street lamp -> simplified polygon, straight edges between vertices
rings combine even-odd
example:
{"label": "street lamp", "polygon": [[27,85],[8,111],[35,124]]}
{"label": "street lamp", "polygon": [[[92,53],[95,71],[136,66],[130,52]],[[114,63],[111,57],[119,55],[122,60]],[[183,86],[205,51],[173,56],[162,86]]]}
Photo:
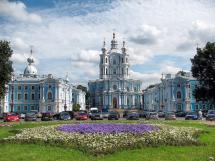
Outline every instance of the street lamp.
{"label": "street lamp", "polygon": [[12,72],[11,83],[12,94],[11,97],[11,112],[15,111],[13,110],[14,104],[14,75]]}
{"label": "street lamp", "polygon": [[64,111],[68,110],[67,109],[66,98],[66,94],[67,90],[65,87],[65,98]]}

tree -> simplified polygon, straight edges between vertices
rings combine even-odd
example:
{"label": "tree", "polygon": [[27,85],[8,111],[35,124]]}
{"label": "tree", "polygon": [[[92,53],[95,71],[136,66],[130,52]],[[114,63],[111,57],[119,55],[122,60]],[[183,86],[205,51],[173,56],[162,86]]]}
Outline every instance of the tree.
{"label": "tree", "polygon": [[73,111],[75,112],[80,111],[81,106],[79,104],[75,104],[74,102],[73,107]]}
{"label": "tree", "polygon": [[197,48],[197,54],[193,57],[195,58],[191,59],[192,65],[191,69],[193,77],[195,77],[199,82],[199,84],[195,90],[194,93],[195,98],[198,100],[215,102],[215,93],[214,95],[215,89],[215,43],[212,43],[208,42],[204,48]]}
{"label": "tree", "polygon": [[4,98],[6,90],[5,85],[8,84],[11,79],[12,74],[13,70],[12,65],[12,61],[10,61],[10,59],[13,53],[13,51],[10,46],[10,43],[7,41],[2,41],[1,39],[0,44],[0,101],[3,97]]}

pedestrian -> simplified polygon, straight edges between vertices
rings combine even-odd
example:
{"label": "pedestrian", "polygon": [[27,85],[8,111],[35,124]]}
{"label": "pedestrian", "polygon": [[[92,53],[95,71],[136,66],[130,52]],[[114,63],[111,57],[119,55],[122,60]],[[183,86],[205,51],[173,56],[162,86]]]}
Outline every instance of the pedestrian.
{"label": "pedestrian", "polygon": [[198,115],[198,119],[201,120],[202,120],[202,112],[203,111],[199,110]]}

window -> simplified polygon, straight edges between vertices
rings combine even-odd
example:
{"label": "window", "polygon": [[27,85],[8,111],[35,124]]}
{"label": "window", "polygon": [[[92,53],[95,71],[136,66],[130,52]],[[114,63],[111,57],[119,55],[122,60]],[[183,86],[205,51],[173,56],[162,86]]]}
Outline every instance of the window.
{"label": "window", "polygon": [[53,86],[49,85],[49,89],[50,88]]}
{"label": "window", "polygon": [[24,111],[27,111],[27,106],[24,106]]}
{"label": "window", "polygon": [[32,86],[32,90],[36,89],[35,88],[35,86]]}
{"label": "window", "polygon": [[127,69],[127,76],[128,74],[128,67]]}
{"label": "window", "polygon": [[18,100],[21,100],[21,94],[18,94]]}
{"label": "window", "polygon": [[20,106],[17,106],[17,111],[20,111],[21,110]]}
{"label": "window", "polygon": [[177,87],[181,87],[181,85],[179,84],[177,84]]}
{"label": "window", "polygon": [[13,94],[11,94],[11,98],[13,101]]}
{"label": "window", "polygon": [[32,101],[33,100],[35,99],[35,95],[33,93],[31,96]]}
{"label": "window", "polygon": [[117,88],[117,86],[115,85],[113,85],[113,89],[116,90]]}
{"label": "window", "polygon": [[124,63],[124,59],[122,57],[122,63]]}
{"label": "window", "polygon": [[103,64],[103,58],[101,58],[101,64]]}
{"label": "window", "polygon": [[128,58],[126,58],[126,64],[128,62]]}
{"label": "window", "polygon": [[114,66],[116,64],[116,60],[114,58],[113,62]]}
{"label": "window", "polygon": [[52,93],[50,92],[48,92],[48,99],[51,100],[52,98]]}
{"label": "window", "polygon": [[181,99],[181,92],[179,90],[177,93],[177,98],[180,99]]}
{"label": "window", "polygon": [[105,60],[106,64],[107,62],[107,57]]}
{"label": "window", "polygon": [[134,89],[135,93],[137,90],[137,88],[135,86]]}
{"label": "window", "polygon": [[40,99],[40,94],[38,94],[38,99]]}
{"label": "window", "polygon": [[50,104],[47,108],[47,111],[51,111],[51,107]]}
{"label": "window", "polygon": [[106,76],[108,74],[107,67],[106,69]]}
{"label": "window", "polygon": [[18,86],[18,90],[21,90],[21,86]]}
{"label": "window", "polygon": [[36,106],[31,106],[31,110],[36,110],[35,107]]}
{"label": "window", "polygon": [[24,96],[25,100],[29,99],[28,98],[28,95],[26,93]]}
{"label": "window", "polygon": [[127,87],[127,91],[129,91],[129,87]]}
{"label": "window", "polygon": [[25,86],[25,90],[29,89],[28,88],[28,86]]}
{"label": "window", "polygon": [[113,69],[113,74],[116,74],[116,69]]}

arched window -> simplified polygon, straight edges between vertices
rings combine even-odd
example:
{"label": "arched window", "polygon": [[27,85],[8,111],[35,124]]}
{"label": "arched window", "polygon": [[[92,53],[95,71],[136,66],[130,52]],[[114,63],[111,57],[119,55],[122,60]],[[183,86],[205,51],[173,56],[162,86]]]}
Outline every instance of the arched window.
{"label": "arched window", "polygon": [[108,75],[108,71],[106,67],[106,75]]}
{"label": "arched window", "polygon": [[177,93],[177,98],[180,99],[181,99],[181,92],[179,90]]}
{"label": "arched window", "polygon": [[122,57],[122,63],[124,63],[124,59]]}
{"label": "arched window", "polygon": [[124,71],[122,67],[122,74],[124,74]]}
{"label": "arched window", "polygon": [[127,76],[128,74],[128,67],[127,69]]}
{"label": "arched window", "polygon": [[50,92],[48,92],[48,99],[51,100],[52,98],[52,93]]}
{"label": "arched window", "polygon": [[107,57],[105,60],[106,64],[107,62]]}

